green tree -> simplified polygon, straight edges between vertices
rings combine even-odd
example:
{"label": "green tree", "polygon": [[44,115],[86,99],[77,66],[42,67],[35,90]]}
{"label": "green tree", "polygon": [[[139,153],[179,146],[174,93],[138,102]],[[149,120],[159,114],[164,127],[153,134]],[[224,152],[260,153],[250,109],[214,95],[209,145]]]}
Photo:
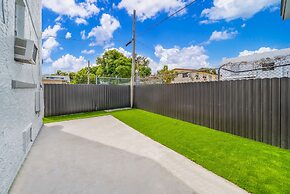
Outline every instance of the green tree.
{"label": "green tree", "polygon": [[[75,74],[72,80],[71,81],[72,84],[87,84],[88,76],[88,67],[86,67],[82,69],[76,73]],[[90,84],[95,84],[96,82],[96,72],[98,71],[98,67],[96,66],[94,66],[90,68],[90,73],[89,78],[90,76]]]}
{"label": "green tree", "polygon": [[[126,78],[130,78],[131,76],[132,58],[129,58],[120,52],[116,50],[107,50],[102,56],[97,58],[96,62],[97,66],[92,66],[90,69],[90,83],[95,85],[96,81],[96,77],[111,77]],[[70,72],[70,73],[59,70],[56,73],[56,75],[70,76],[71,82],[73,84],[87,84],[87,79],[88,67],[85,67],[77,72]],[[141,78],[151,75],[151,69],[149,66],[149,60],[145,57],[141,56],[137,56],[136,61],[136,65],[139,70],[139,74]]]}
{"label": "green tree", "polygon": [[64,72],[60,70],[56,70],[58,71],[54,74],[51,75],[55,75],[62,76],[67,76],[69,74],[66,72]]}
{"label": "green tree", "polygon": [[150,69],[149,64],[150,62],[148,58],[138,55],[136,58],[136,65],[137,65],[140,77],[143,78],[147,77],[151,75],[151,67]]}
{"label": "green tree", "polygon": [[117,77],[124,78],[130,78],[131,74],[131,68],[132,67],[128,66],[121,65],[117,67],[115,71],[116,71]]}
{"label": "green tree", "polygon": [[[107,50],[102,56],[97,58],[97,64],[99,67],[97,74],[98,76],[103,77],[115,77],[126,78],[130,78],[131,76],[132,58],[129,58],[124,55],[118,51],[116,50]],[[146,77],[150,75],[151,75],[151,69],[149,66],[150,61],[145,57],[138,55],[136,58],[136,67],[138,67],[140,77]]]}
{"label": "green tree", "polygon": [[157,72],[157,76],[160,76],[162,80],[162,82],[166,84],[170,84],[174,79],[176,76],[176,72],[175,74],[174,70],[169,70],[167,65],[164,65],[163,69]]}
{"label": "green tree", "polygon": [[[102,56],[97,58],[97,65],[100,69],[98,71],[98,76],[105,77],[122,77],[126,78],[131,76],[127,74],[126,71],[128,68],[131,69],[131,63],[132,59],[128,58],[121,53],[114,49],[113,50],[109,50],[105,52]],[[124,67],[119,67],[119,66],[123,66]],[[117,69],[118,67],[118,71],[116,71]]]}
{"label": "green tree", "polygon": [[216,71],[216,69],[210,68],[201,68],[197,71],[204,72],[212,74],[217,74]]}

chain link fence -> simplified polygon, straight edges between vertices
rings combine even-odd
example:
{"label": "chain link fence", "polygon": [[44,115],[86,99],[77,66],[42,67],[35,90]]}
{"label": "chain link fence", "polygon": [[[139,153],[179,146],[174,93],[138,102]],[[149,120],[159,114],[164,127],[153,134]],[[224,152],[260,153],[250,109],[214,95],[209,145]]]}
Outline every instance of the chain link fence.
{"label": "chain link fence", "polygon": [[251,62],[245,62],[229,63],[222,65],[220,69],[219,70],[219,79],[222,80],[229,80],[250,79],[254,79],[273,78],[277,78],[290,77],[290,56],[286,56],[288,57],[281,57],[273,59],[267,59],[259,60]]}
{"label": "chain link fence", "polygon": [[[130,78],[126,78],[108,77],[97,77],[96,80],[96,84],[99,85],[130,85],[131,80]],[[162,84],[162,79],[160,77],[154,76],[150,76],[145,78],[140,78],[136,80],[136,84],[139,85],[145,85],[158,84]]]}
{"label": "chain link fence", "polygon": [[96,84],[99,85],[130,85],[130,78],[125,78],[109,77],[97,77],[96,80]]}

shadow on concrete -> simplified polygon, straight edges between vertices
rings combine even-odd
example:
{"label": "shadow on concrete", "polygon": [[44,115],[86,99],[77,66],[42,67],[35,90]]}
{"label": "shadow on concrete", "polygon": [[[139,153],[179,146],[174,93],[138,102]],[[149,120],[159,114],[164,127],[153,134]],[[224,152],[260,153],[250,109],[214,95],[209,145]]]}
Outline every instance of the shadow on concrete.
{"label": "shadow on concrete", "polygon": [[56,193],[67,194],[114,193],[124,193],[128,194],[145,193],[164,193],[168,194],[173,193],[194,193],[194,191],[158,163],[148,158],[139,156],[117,148],[69,134],[62,131],[63,125],[45,126],[41,131],[14,183],[10,191],[13,194],[46,194]]}

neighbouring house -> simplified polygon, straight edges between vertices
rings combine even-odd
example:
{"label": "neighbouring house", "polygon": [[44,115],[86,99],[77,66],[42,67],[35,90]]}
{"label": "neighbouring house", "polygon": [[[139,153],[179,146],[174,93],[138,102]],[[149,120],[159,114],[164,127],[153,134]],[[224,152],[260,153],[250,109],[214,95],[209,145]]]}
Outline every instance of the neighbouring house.
{"label": "neighbouring house", "polygon": [[218,76],[216,74],[212,73],[210,73],[193,69],[186,69],[180,68],[176,68],[174,69],[173,69],[176,74],[176,76],[172,83],[180,83],[197,82],[201,82],[216,81],[218,80]]}
{"label": "neighbouring house", "polygon": [[290,49],[281,49],[283,50],[278,50],[245,56],[234,58],[224,59],[220,70],[221,80],[249,79],[275,78],[290,77]]}
{"label": "neighbouring house", "polygon": [[42,80],[43,84],[69,84],[70,82],[70,77],[68,76],[51,75],[43,75]]}
{"label": "neighbouring house", "polygon": [[290,18],[290,0],[281,0],[281,9],[280,11],[282,19],[285,20]]}
{"label": "neighbouring house", "polygon": [[162,79],[159,77],[154,75],[150,75],[150,76],[143,78],[140,79],[139,84],[142,85],[157,84],[162,84]]}
{"label": "neighbouring house", "polygon": [[34,141],[42,125],[43,111],[43,88],[41,82],[41,51],[42,15],[41,11],[42,9],[41,0],[0,0],[0,55],[0,99],[1,103],[0,107],[0,194],[6,194],[10,187]]}

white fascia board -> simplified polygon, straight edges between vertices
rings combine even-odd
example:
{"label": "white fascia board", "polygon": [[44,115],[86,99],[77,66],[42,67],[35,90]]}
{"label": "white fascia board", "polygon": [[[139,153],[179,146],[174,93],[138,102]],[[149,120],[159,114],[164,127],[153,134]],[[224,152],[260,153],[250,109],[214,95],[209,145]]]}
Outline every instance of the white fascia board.
{"label": "white fascia board", "polygon": [[290,18],[290,0],[281,0],[281,15],[284,21],[285,20]]}

